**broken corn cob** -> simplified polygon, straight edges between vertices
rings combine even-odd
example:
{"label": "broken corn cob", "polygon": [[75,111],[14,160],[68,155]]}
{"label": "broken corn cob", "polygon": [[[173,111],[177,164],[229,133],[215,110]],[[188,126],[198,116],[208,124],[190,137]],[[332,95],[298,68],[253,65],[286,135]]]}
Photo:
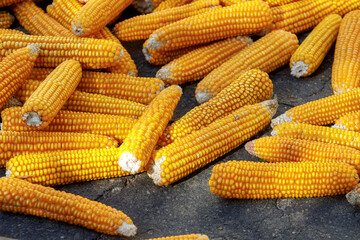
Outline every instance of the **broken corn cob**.
{"label": "broken corn cob", "polygon": [[54,118],[71,95],[72,95],[81,79],[82,73],[81,65],[78,61],[70,59],[61,64],[53,71],[46,78],[31,95],[24,104],[21,111],[22,119],[26,124],[35,128],[40,129],[47,127]]}
{"label": "broken corn cob", "polygon": [[350,91],[335,95],[323,98],[300,105],[292,108],[287,111],[271,121],[272,127],[282,123],[291,122],[306,123],[316,125],[326,125],[334,123],[339,117],[348,113],[360,110],[360,88],[357,88]]}
{"label": "broken corn cob", "polygon": [[30,74],[31,70],[33,67],[38,56],[40,49],[38,45],[32,44],[24,48],[19,49],[6,57],[0,62],[0,109],[4,106],[7,101],[11,99],[13,95],[21,86],[25,81]]}
{"label": "broken corn cob", "polygon": [[81,149],[102,148],[112,148],[118,146],[118,142],[114,139],[106,136],[84,133],[53,132],[24,132],[4,131],[0,131],[0,167],[5,167],[6,162],[12,157],[23,154],[47,152],[52,151]]}
{"label": "broken corn cob", "polygon": [[112,235],[135,236],[137,229],[130,218],[122,212],[104,204],[75,195],[61,191],[52,188],[30,183],[24,180],[13,178],[2,177],[0,180],[0,209],[4,211],[27,214],[38,216],[81,226],[99,232]]}
{"label": "broken corn cob", "polygon": [[344,194],[355,188],[358,183],[359,179],[357,172],[353,166],[343,163],[329,163],[297,162],[267,163],[260,162],[240,161],[229,161],[229,162],[218,164],[213,168],[209,183],[211,192],[225,198],[254,199],[285,198],[316,197]]}
{"label": "broken corn cob", "polygon": [[134,0],[131,4],[137,11],[143,14],[147,13],[151,13],[163,0]]}
{"label": "broken corn cob", "polygon": [[203,234],[188,234],[187,235],[183,235],[171,236],[158,238],[146,239],[149,240],[209,240],[208,236]]}
{"label": "broken corn cob", "polygon": [[335,41],[337,36],[342,18],[337,14],[330,14],[322,20],[306,38],[292,56],[290,60],[291,75],[298,77],[305,77],[311,75],[318,68],[328,52]]}
{"label": "broken corn cob", "polygon": [[352,112],[344,115],[335,121],[335,124],[331,127],[336,128],[351,131],[353,131],[360,132],[360,111],[355,111],[357,112]]}
{"label": "broken corn cob", "polygon": [[277,100],[268,100],[261,103],[245,106],[199,130],[192,133],[168,145],[153,153],[153,160],[148,168],[148,176],[158,185],[168,185],[177,181],[209,163],[221,156],[237,147],[264,128],[270,121],[277,109],[278,105]]}
{"label": "broken corn cob", "polygon": [[231,38],[201,47],[189,52],[165,65],[156,73],[156,77],[168,84],[182,84],[187,82],[199,80],[207,75],[211,71],[219,66],[241,50],[252,44],[252,38],[245,36],[238,36],[240,37]]}
{"label": "broken corn cob", "polygon": [[75,16],[72,21],[73,33],[79,36],[83,37],[88,36],[94,34],[99,31],[106,26],[109,22],[115,18],[127,7],[131,4],[133,0],[91,0],[85,4]]}
{"label": "broken corn cob", "polygon": [[341,146],[341,145],[309,140],[297,139],[286,137],[272,136],[274,137],[263,137],[249,142],[245,144],[245,149],[251,154],[269,162],[301,162],[305,161],[320,162],[343,162],[352,165],[360,174],[360,151],[351,147]]}
{"label": "broken corn cob", "polygon": [[[202,1],[200,0],[195,1],[189,0],[163,0],[165,1],[161,1],[161,3],[152,11],[155,12],[164,11],[164,10],[181,6],[192,3],[193,2]],[[220,3],[221,2],[217,3],[220,4]]]}
{"label": "broken corn cob", "polygon": [[[123,99],[116,98],[98,94],[95,94],[78,91],[74,91],[62,107],[62,110],[76,111],[85,112],[97,113],[118,115],[135,118],[138,118],[142,115],[146,108],[146,105],[139,103]],[[16,92],[15,97],[19,100],[24,103],[38,87],[41,83],[40,81],[26,80],[19,90]]]}
{"label": "broken corn cob", "polygon": [[118,38],[123,41],[133,41],[137,40],[146,39],[150,36],[153,31],[169,24],[176,21],[208,11],[211,7],[219,5],[219,0],[200,0],[193,3],[186,5],[178,7],[167,9],[163,11],[149,14],[136,16],[125,20],[116,24],[113,30]]}
{"label": "broken corn cob", "polygon": [[296,35],[290,33],[282,30],[276,30],[278,31],[273,31],[255,42],[235,55],[227,61],[212,71],[202,80],[198,84],[195,92],[198,103],[204,103],[213,97],[237,78],[243,71],[254,68],[257,68],[265,72],[270,72],[288,63],[292,55],[298,47],[298,40]]}
{"label": "broken corn cob", "polygon": [[182,90],[178,85],[173,85],[168,88],[164,89],[150,104],[144,113],[135,124],[120,147],[120,155],[118,163],[121,168],[134,174],[144,169],[150,160],[151,154],[159,138],[170,120],[182,94]]}
{"label": "broken corn cob", "polygon": [[346,14],[344,18],[341,23],[339,33],[336,44],[333,64],[332,69],[331,81],[334,94],[341,93],[360,86],[360,68],[358,64],[360,58],[355,50],[360,44],[360,11],[356,10]]}
{"label": "broken corn cob", "polygon": [[[60,110],[49,126],[43,129],[43,131],[75,132],[85,132],[113,137],[120,142],[123,141],[137,120],[136,119],[122,116],[81,112],[66,111]],[[25,124],[21,119],[21,107],[12,107],[1,112],[2,124],[2,130],[7,131],[33,131],[33,128]]]}
{"label": "broken corn cob", "polygon": [[145,49],[157,51],[172,50],[183,48],[199,44],[207,43],[213,41],[241,35],[246,35],[257,32],[270,27],[272,20],[271,12],[269,6],[265,3],[261,1],[255,1],[253,2],[246,2],[226,7],[215,9],[211,11],[193,16],[176,22],[163,27],[153,32],[148,40],[143,45]]}
{"label": "broken corn cob", "polygon": [[252,69],[241,74],[239,78],[232,82],[229,86],[225,88],[215,97],[206,103],[205,103],[194,108],[188,112],[178,120],[174,122],[168,127],[165,130],[158,142],[161,146],[165,146],[170,143],[191,133],[207,126],[216,120],[221,118],[246,105],[253,104],[267,100],[272,96],[273,90],[273,85],[267,73],[265,73],[257,69]]}
{"label": "broken corn cob", "polygon": [[5,28],[5,29],[9,28],[12,24],[14,20],[14,18],[9,12],[5,11],[0,11],[0,28]]}

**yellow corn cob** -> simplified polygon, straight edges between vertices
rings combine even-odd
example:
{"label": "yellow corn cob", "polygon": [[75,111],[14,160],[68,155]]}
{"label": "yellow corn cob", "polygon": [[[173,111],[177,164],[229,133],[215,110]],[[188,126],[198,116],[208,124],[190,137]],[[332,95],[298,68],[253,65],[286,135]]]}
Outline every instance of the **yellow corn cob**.
{"label": "yellow corn cob", "polygon": [[359,10],[360,8],[360,1],[358,0],[331,0],[336,6],[336,13],[341,15],[342,16],[343,16],[348,13],[354,10]]}
{"label": "yellow corn cob", "polygon": [[118,142],[114,139],[106,136],[84,133],[54,132],[24,132],[4,131],[0,131],[0,167],[5,167],[6,162],[11,158],[22,154],[37,153],[54,151],[82,149],[101,148],[112,148],[118,146]]}
{"label": "yellow corn cob", "polygon": [[174,141],[202,128],[207,126],[216,120],[223,117],[240,108],[246,105],[253,104],[267,100],[272,96],[273,90],[273,84],[269,78],[268,74],[256,69],[252,69],[241,74],[239,78],[232,82],[229,86],[225,88],[215,97],[209,101],[192,109],[182,117],[167,127],[158,142],[162,146],[166,146]]}
{"label": "yellow corn cob", "polygon": [[124,9],[130,5],[133,0],[91,0],[86,4],[85,4],[75,16],[72,21],[73,33],[79,36],[83,37],[91,35],[99,31],[103,28],[112,20],[118,16]]}
{"label": "yellow corn cob", "polygon": [[[122,116],[81,112],[65,111],[61,110],[53,120],[48,127],[44,128],[43,131],[55,132],[53,131],[62,132],[84,132],[112,137],[121,142],[123,141],[137,120],[136,119]],[[21,107],[12,107],[1,112],[2,124],[2,130],[7,131],[33,131],[33,128],[22,122],[21,117]]]}
{"label": "yellow corn cob", "polygon": [[[298,0],[262,0],[265,2],[271,7],[282,5],[288,4],[293,2],[300,1]],[[255,1],[253,0],[220,0],[221,3],[225,6],[227,6],[240,3],[246,1]]]}
{"label": "yellow corn cob", "polygon": [[352,131],[346,131],[341,129],[337,129],[329,127],[319,126],[301,123],[285,123],[283,124],[277,125],[274,129],[271,134],[274,136],[278,136],[295,138],[307,140],[317,141],[351,147],[360,150],[360,133]]}
{"label": "yellow corn cob", "polygon": [[339,33],[337,40],[336,45],[332,70],[331,80],[333,91],[335,94],[347,91],[356,87],[360,87],[360,68],[358,63],[360,59],[355,49],[360,45],[360,11],[356,10],[346,14],[344,18],[341,23]]}
{"label": "yellow corn cob", "polygon": [[[192,0],[163,0],[165,1],[161,1],[161,2],[153,11],[153,12],[157,12],[172,8],[173,8],[181,6],[188,4],[192,2]],[[217,3],[220,4],[220,3],[221,2]],[[202,0],[197,0],[200,1]]]}
{"label": "yellow corn cob", "polygon": [[[164,87],[164,82],[156,78],[142,77],[134,77],[124,74],[110,73],[83,71],[82,78],[78,86],[78,90],[90,93],[98,94],[125,99],[128,100],[144,104],[149,104]],[[43,80],[51,71],[51,69],[41,68],[34,68],[28,79]]]}
{"label": "yellow corn cob", "polygon": [[234,80],[244,71],[253,68],[257,68],[265,72],[270,72],[288,63],[292,55],[298,46],[298,40],[296,35],[290,33],[282,30],[277,30],[270,33],[258,40],[248,47],[244,49],[208,74],[204,79],[199,82],[195,92],[197,101],[200,103],[204,103],[213,97]]}
{"label": "yellow corn cob", "polygon": [[1,0],[0,3],[0,7],[10,6],[11,5],[22,1],[24,0]]}
{"label": "yellow corn cob", "polygon": [[178,85],[173,85],[168,88],[164,89],[150,104],[144,113],[130,131],[120,148],[120,155],[118,163],[123,170],[131,172],[133,174],[143,170],[147,167],[147,165],[150,160],[151,154],[158,140],[172,117],[174,111],[182,94],[182,90]]}
{"label": "yellow corn cob", "polygon": [[317,197],[344,194],[355,188],[359,180],[356,170],[353,166],[343,163],[329,163],[297,162],[267,163],[260,162],[240,161],[230,161],[228,162],[219,164],[214,167],[209,181],[210,191],[222,197],[227,198],[252,199],[287,198]]}
{"label": "yellow corn cob", "polygon": [[328,15],[332,13],[336,13],[337,11],[335,4],[328,0],[302,0],[299,1],[276,7],[271,8],[273,17],[273,22],[272,30],[281,29],[294,33],[298,33],[306,31],[311,29],[317,25],[320,21]]}
{"label": "yellow corn cob", "polygon": [[0,210],[17,213],[28,214],[51,219],[85,227],[92,230],[103,233],[112,235],[135,236],[137,229],[130,218],[122,212],[104,204],[84,198],[83,197],[35,184],[30,183],[24,180],[13,178],[2,177],[0,180]]}
{"label": "yellow corn cob", "polygon": [[0,35],[6,34],[7,35],[16,35],[20,34],[23,35],[27,35],[23,32],[15,29],[0,29]]}
{"label": "yellow corn cob", "polygon": [[[79,11],[81,9],[82,5],[77,2],[77,0],[53,0],[52,4],[47,6],[46,10],[50,16],[54,18],[58,21],[65,27],[71,31],[72,29],[71,21]],[[116,65],[108,70],[112,72],[124,73],[129,75],[136,76],[138,72],[135,64],[130,55],[123,46],[123,56],[120,60]],[[122,46],[120,42],[111,32],[106,26],[98,32],[90,37],[93,37],[99,39],[104,39],[116,42]]]}
{"label": "yellow corn cob", "polygon": [[78,61],[70,59],[61,64],[52,72],[48,76],[31,95],[24,104],[21,112],[22,120],[28,125],[35,128],[40,129],[47,127],[63,106],[74,91],[81,79],[82,71],[80,63]]}
{"label": "yellow corn cob", "polygon": [[311,75],[318,68],[332,46],[336,39],[339,29],[342,18],[337,14],[330,14],[321,21],[307,37],[301,44],[292,56],[290,60],[291,75],[298,77],[305,77]]}
{"label": "yellow corn cob", "polygon": [[252,44],[252,38],[245,36],[238,36],[240,37],[231,38],[198,48],[172,61],[163,67],[156,73],[156,77],[168,84],[182,84],[187,82],[199,80],[207,75],[211,71],[219,66],[235,54],[241,50]]}
{"label": "yellow corn cob", "polygon": [[163,0],[134,0],[131,4],[137,11],[143,14],[147,13],[151,13]]}
{"label": "yellow corn cob", "polygon": [[348,193],[346,194],[346,198],[349,203],[354,206],[360,207],[360,183],[356,188],[352,190]]}
{"label": "yellow corn cob", "polygon": [[248,105],[243,107],[199,130],[192,133],[153,153],[152,157],[153,161],[149,167],[148,173],[149,177],[153,179],[154,183],[158,185],[168,185],[177,181],[209,163],[217,158],[234,149],[264,128],[270,121],[277,109],[278,104],[276,100],[269,100],[264,102],[253,105]]}
{"label": "yellow corn cob", "polygon": [[178,49],[222,39],[259,32],[264,29],[269,28],[272,22],[272,18],[270,8],[266,3],[259,1],[255,1],[253,2],[245,2],[243,3],[221,8],[217,8],[211,11],[193,16],[176,22],[163,27],[153,32],[148,40],[144,43],[143,47],[149,50],[166,51]]}
{"label": "yellow corn cob", "polygon": [[[78,91],[74,91],[72,94],[63,106],[62,110],[78,111],[85,112],[97,113],[118,115],[136,118],[140,117],[146,109],[146,105],[139,103],[122,99],[107,96],[98,94],[94,94]],[[17,99],[24,103],[38,87],[41,83],[40,81],[36,81],[28,79],[15,94]]]}
{"label": "yellow corn cob", "polygon": [[15,16],[19,21],[20,25],[22,25],[30,34],[35,35],[55,36],[72,37],[77,37],[74,34],[64,27],[58,22],[47,14],[31,0],[26,0],[16,4],[12,8]]}
{"label": "yellow corn cob", "polygon": [[38,45],[32,44],[24,48],[19,49],[3,59],[0,63],[0,109],[4,106],[7,101],[10,100],[13,95],[21,86],[25,81],[30,74],[31,70],[33,67],[38,56],[40,50]]}
{"label": "yellow corn cob", "polygon": [[309,161],[316,162],[343,162],[354,166],[356,170],[360,173],[360,151],[350,147],[343,146],[336,144],[326,143],[317,141],[297,139],[286,137],[272,136],[274,137],[265,137],[251,141],[245,144],[245,148],[250,154],[270,162],[290,162],[288,161],[297,162]]}
{"label": "yellow corn cob", "polygon": [[211,7],[219,5],[219,0],[200,0],[193,3],[186,5],[169,9],[164,10],[160,12],[152,13],[144,15],[140,15],[123,21],[116,24],[113,30],[119,39],[125,41],[133,41],[137,40],[146,39],[150,36],[153,31],[169,24],[185,18],[199,14],[208,11]]}
{"label": "yellow corn cob", "polygon": [[356,88],[347,92],[323,98],[300,105],[292,108],[287,111],[276,118],[272,120],[271,125],[275,126],[282,123],[291,122],[306,123],[316,125],[326,125],[334,123],[337,119],[346,114],[352,112],[360,110],[360,88]]}
{"label": "yellow corn cob", "polygon": [[158,238],[146,239],[149,240],[209,240],[208,236],[203,234],[189,234],[187,235],[183,235],[171,236]]}
{"label": "yellow corn cob", "polygon": [[14,20],[14,18],[9,12],[5,11],[0,11],[0,28],[5,28],[5,29],[9,28],[12,24]]}
{"label": "yellow corn cob", "polygon": [[351,131],[353,131],[360,132],[360,111],[355,111],[357,112],[352,112],[344,115],[335,121],[335,124],[331,127],[336,128]]}

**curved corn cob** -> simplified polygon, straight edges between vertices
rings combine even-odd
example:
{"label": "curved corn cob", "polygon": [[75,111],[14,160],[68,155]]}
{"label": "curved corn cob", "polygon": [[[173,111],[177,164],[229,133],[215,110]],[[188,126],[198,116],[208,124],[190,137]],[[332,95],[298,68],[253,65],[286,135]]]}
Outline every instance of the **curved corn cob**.
{"label": "curved corn cob", "polygon": [[354,206],[360,207],[360,184],[358,185],[357,185],[355,189],[351,190],[350,192],[346,194],[346,198],[349,203]]}
{"label": "curved corn cob", "polygon": [[[163,0],[165,1],[161,1],[159,5],[153,10],[153,12],[157,12],[162,11],[173,8],[185,5],[190,3],[193,2],[202,1],[200,0],[195,1],[189,0]],[[217,3],[220,4],[220,3],[221,2]]]}
{"label": "curved corn cob", "polygon": [[358,56],[357,51],[353,51],[360,45],[360,11],[356,10],[348,14],[347,13],[341,23],[339,33],[336,44],[333,64],[332,69],[331,81],[333,90],[335,94],[347,91],[356,87],[360,87],[360,68],[358,62],[360,61],[360,57]]}
{"label": "curved corn cob", "polygon": [[52,72],[48,76],[31,95],[24,104],[21,111],[22,119],[26,124],[35,128],[40,129],[47,127],[63,106],[74,91],[81,79],[82,71],[80,63],[75,60],[67,60],[61,64]]}
{"label": "curved corn cob", "polygon": [[252,2],[245,2],[241,4],[237,4],[230,6],[221,8],[217,8],[211,11],[193,16],[176,22],[163,27],[153,32],[149,39],[142,45],[149,50],[164,51],[173,50],[222,39],[242,35],[246,35],[257,32],[270,27],[272,20],[271,12],[269,6],[261,1],[256,1]]}
{"label": "curved corn cob", "polygon": [[74,59],[79,61],[84,69],[90,68],[94,69],[111,67],[119,63],[123,55],[123,47],[119,44],[111,41],[105,40],[85,38],[76,38],[45,36],[17,35],[0,35],[0,58],[18,49],[34,43],[40,45],[40,52],[36,62],[36,66],[47,67],[56,67],[63,62],[69,59]]}
{"label": "curved corn cob", "polygon": [[[137,120],[132,118],[121,116],[102,114],[79,112],[66,111],[60,110],[49,126],[43,129],[43,131],[48,131],[52,132],[56,131],[63,132],[85,132],[113,137],[120,142],[123,141]],[[22,122],[21,117],[21,107],[14,107],[12,108],[8,108],[1,112],[2,124],[2,130],[7,131],[33,131],[33,128]]]}
{"label": "curved corn cob", "polygon": [[100,148],[112,148],[118,146],[118,142],[114,139],[106,136],[84,133],[53,132],[24,132],[4,131],[0,131],[0,167],[5,167],[6,162],[12,157],[23,154],[47,152],[53,151],[83,149]]}
{"label": "curved corn cob", "polygon": [[0,3],[0,7],[10,6],[11,5],[22,1],[24,0],[1,0]]}
{"label": "curved corn cob", "polygon": [[182,84],[187,82],[199,80],[207,75],[211,71],[219,66],[235,54],[241,50],[252,44],[252,38],[245,36],[238,36],[240,37],[231,38],[202,47],[196,49],[187,53],[164,66],[156,73],[156,77],[168,84]]}
{"label": "curved corn cob", "polygon": [[35,35],[57,36],[70,37],[76,37],[74,34],[64,27],[58,22],[47,14],[31,0],[26,0],[16,4],[12,8],[15,16],[19,21],[20,25],[22,25],[30,34]]}
{"label": "curved corn cob", "polygon": [[137,11],[143,14],[147,13],[151,13],[163,0],[134,0],[131,4]]}
{"label": "curved corn cob", "polygon": [[133,0],[91,0],[81,8],[79,12],[75,16],[72,21],[73,33],[79,36],[83,37],[91,35],[99,31],[103,28],[112,20],[118,16],[124,9],[130,5]]}
{"label": "curved corn cob", "polygon": [[323,142],[346,146],[354,148],[360,151],[360,133],[352,131],[348,131],[327,127],[313,125],[300,123],[285,123],[283,124],[277,125],[274,129],[271,134],[274,136],[278,136],[294,138]]}
{"label": "curved corn cob", "polygon": [[270,121],[277,109],[278,104],[276,100],[269,100],[253,105],[248,105],[243,107],[199,130],[192,133],[153,153],[153,161],[149,167],[148,173],[149,177],[153,179],[154,183],[158,185],[168,185],[179,180],[216,159],[221,156],[237,147],[264,128]]}
{"label": "curved corn cob", "polygon": [[30,183],[21,179],[2,177],[0,180],[0,210],[33,215],[65,222],[77,225],[91,229],[95,231],[112,235],[135,236],[137,229],[130,218],[122,212],[104,204],[68,193],[39,185]]}
{"label": "curved corn cob", "polygon": [[134,174],[146,168],[151,156],[151,154],[158,140],[172,117],[174,111],[182,94],[182,90],[178,85],[173,85],[168,88],[164,89],[150,104],[144,113],[130,131],[120,148],[120,155],[118,163],[121,168]]}
{"label": "curved corn cob", "polygon": [[9,28],[12,24],[14,20],[14,18],[9,12],[5,11],[0,11],[0,28],[5,28],[5,29]]}
{"label": "curved corn cob", "polygon": [[146,239],[149,240],[209,240],[208,236],[203,234],[189,234],[187,235],[183,235],[171,236],[158,238]]}
{"label": "curved corn cob", "polygon": [[357,112],[352,112],[344,115],[335,121],[335,124],[331,127],[336,128],[351,131],[353,131],[360,132],[360,111],[355,111]]}
{"label": "curved corn cob", "polygon": [[300,105],[292,108],[287,111],[271,121],[271,125],[275,126],[282,123],[291,122],[306,123],[316,125],[326,125],[334,123],[337,119],[346,114],[352,112],[360,110],[360,88],[356,88],[347,92],[323,98]]}
{"label": "curved corn cob", "polygon": [[327,0],[303,0],[295,2],[284,5],[271,8],[273,17],[273,23],[272,30],[282,29],[288,31],[292,33],[298,33],[306,31],[311,29],[317,25],[324,18],[328,15],[337,12],[336,6],[331,1]]}
{"label": "curved corn cob", "polygon": [[249,142],[245,144],[245,148],[250,154],[270,162],[301,162],[305,161],[320,162],[343,162],[352,165],[360,174],[360,151],[353,148],[340,145],[309,140],[297,139],[286,137],[272,136],[274,137],[263,137]]}
{"label": "curved corn cob", "polygon": [[301,44],[292,56],[290,60],[291,75],[298,77],[305,77],[311,75],[318,68],[328,52],[335,41],[337,36],[342,18],[337,14],[330,14],[321,21],[307,37]]}
{"label": "curved corn cob", "polygon": [[[301,0],[262,0],[265,2],[271,7],[282,5],[288,4],[294,2],[299,1]],[[252,1],[250,0],[220,0],[221,3],[225,6],[227,6],[240,3],[246,1]]]}
{"label": "curved corn cob", "polygon": [[231,161],[219,164],[214,167],[209,181],[210,191],[222,197],[227,198],[252,199],[284,198],[317,197],[344,194],[355,188],[358,183],[359,178],[354,167],[344,163],[329,163],[297,162],[269,163],[244,161]]}
{"label": "curved corn cob", "polygon": [[3,59],[0,63],[0,109],[4,106],[7,101],[11,99],[13,95],[21,86],[25,81],[30,74],[31,70],[33,67],[38,56],[40,50],[38,45],[32,44],[24,48],[19,49]]}
{"label": "curved corn cob", "polygon": [[341,15],[342,16],[343,16],[348,13],[354,10],[359,10],[360,8],[360,1],[358,0],[331,0],[336,6],[336,13]]}
{"label": "curved corn cob", "polygon": [[298,46],[298,40],[296,35],[290,33],[282,30],[277,30],[270,33],[258,40],[248,47],[244,49],[208,74],[205,78],[198,83],[195,93],[196,95],[196,99],[200,104],[206,102],[217,94],[239,76],[243,71],[254,68],[257,68],[265,72],[270,72],[288,63],[292,55]]}
{"label": "curved corn cob", "polygon": [[[107,96],[98,94],[94,94],[78,91],[74,91],[62,107],[62,110],[78,111],[85,112],[97,113],[119,115],[128,117],[137,118],[141,116],[146,109],[146,105],[139,103],[122,99]],[[20,88],[15,95],[17,99],[24,103],[38,87],[41,83],[40,81],[36,81],[28,79]]]}
{"label": "curved corn cob", "polygon": [[193,3],[186,5],[169,9],[164,10],[160,12],[152,13],[144,15],[140,15],[123,21],[116,24],[113,30],[119,39],[125,41],[133,41],[137,40],[146,39],[150,36],[153,31],[169,24],[185,18],[199,14],[208,11],[211,7],[219,5],[219,0],[200,0]]}
{"label": "curved corn cob", "polygon": [[165,130],[160,138],[158,143],[162,146],[166,146],[174,141],[202,128],[207,126],[216,120],[221,118],[246,105],[253,104],[267,100],[272,96],[273,90],[273,85],[268,75],[268,74],[256,69],[252,69],[241,74],[239,78],[232,82],[229,86],[225,88],[215,97],[208,102],[196,107],[191,110],[178,120],[173,123],[168,127]]}

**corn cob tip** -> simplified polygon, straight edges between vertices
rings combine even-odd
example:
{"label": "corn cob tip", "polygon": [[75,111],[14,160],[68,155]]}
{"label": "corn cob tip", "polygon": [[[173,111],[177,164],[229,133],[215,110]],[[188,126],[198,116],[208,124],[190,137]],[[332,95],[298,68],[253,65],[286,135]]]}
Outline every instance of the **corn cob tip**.
{"label": "corn cob tip", "polygon": [[253,44],[253,41],[251,37],[247,36],[238,36],[237,39],[240,40],[241,43],[246,44],[247,44],[248,47],[250,45]]}
{"label": "corn cob tip", "polygon": [[118,161],[118,165],[120,166],[122,170],[129,172],[130,172],[133,174],[138,173],[141,166],[141,160],[137,159],[134,154],[133,154],[129,152],[125,152],[121,154]]}
{"label": "corn cob tip", "polygon": [[276,113],[279,105],[278,104],[277,96],[275,94],[274,99],[267,100],[262,102],[261,104],[269,111],[271,116],[274,116]]}
{"label": "corn cob tip", "polygon": [[152,50],[158,49],[162,48],[163,43],[161,41],[157,41],[156,39],[158,36],[158,34],[152,34],[148,40],[147,44],[146,44],[145,48]]}
{"label": "corn cob tip", "polygon": [[161,174],[162,172],[161,165],[166,159],[166,157],[162,156],[159,158],[154,160],[152,164],[151,163],[147,172],[148,176],[153,180],[154,184],[158,185],[161,184]]}
{"label": "corn cob tip", "polygon": [[254,147],[254,141],[250,141],[246,143],[245,146],[245,150],[251,155],[256,156],[255,150]]}
{"label": "corn cob tip", "polygon": [[83,28],[77,25],[73,24],[72,25],[73,33],[78,36],[82,36],[83,32]]}
{"label": "corn cob tip", "polygon": [[206,89],[205,91],[203,91],[199,90],[196,94],[195,97],[198,103],[201,104],[202,104],[210,100],[213,96],[211,93],[207,93]]}
{"label": "corn cob tip", "polygon": [[341,124],[333,124],[335,125],[331,126],[332,128],[346,130],[346,126]]}
{"label": "corn cob tip", "polygon": [[272,130],[271,132],[271,136],[278,136],[278,130]]}
{"label": "corn cob tip", "polygon": [[40,126],[43,122],[39,114],[35,112],[29,112],[25,113],[22,117],[22,119],[28,124],[26,125],[32,126],[36,126],[36,127]]}
{"label": "corn cob tip", "polygon": [[346,194],[346,198],[349,203],[354,206],[360,206],[360,197],[359,188],[360,186],[358,185],[357,187],[348,193]]}
{"label": "corn cob tip", "polygon": [[274,119],[271,120],[271,127],[273,128],[278,125],[283,123],[292,122],[292,117],[287,116],[287,113],[284,113]]}
{"label": "corn cob tip", "polygon": [[138,76],[137,75],[136,73],[130,70],[127,72],[127,75],[134,77]]}
{"label": "corn cob tip", "polygon": [[152,58],[150,54],[148,49],[145,47],[142,49],[142,51],[146,61],[150,63],[152,60]]}
{"label": "corn cob tip", "polygon": [[124,221],[122,225],[118,227],[117,232],[121,235],[122,235],[126,237],[130,237],[135,236],[137,231],[137,227],[132,223],[129,224],[125,222]]}
{"label": "corn cob tip", "polygon": [[6,169],[5,176],[7,177],[11,177],[12,173],[9,169]]}
{"label": "corn cob tip", "polygon": [[166,81],[171,78],[172,75],[170,70],[171,70],[170,66],[165,66],[158,70],[158,72],[156,74],[156,78],[157,78],[163,81]]}
{"label": "corn cob tip", "polygon": [[296,77],[299,78],[303,76],[308,73],[309,65],[302,61],[299,61],[291,63],[293,64],[291,68],[291,75]]}
{"label": "corn cob tip", "polygon": [[40,45],[36,44],[31,44],[27,46],[28,49],[29,47],[30,51],[29,53],[32,58],[34,55],[35,54],[39,54],[40,50]]}

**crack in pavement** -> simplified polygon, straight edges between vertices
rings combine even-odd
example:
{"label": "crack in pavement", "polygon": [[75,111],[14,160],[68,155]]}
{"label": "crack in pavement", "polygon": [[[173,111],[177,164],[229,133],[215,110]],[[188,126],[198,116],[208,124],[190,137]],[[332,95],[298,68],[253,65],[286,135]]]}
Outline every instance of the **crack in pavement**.
{"label": "crack in pavement", "polygon": [[109,187],[102,191],[103,192],[99,195],[93,200],[98,201],[101,199],[105,199],[111,197],[111,195],[115,192],[120,192],[124,189],[126,188],[134,182],[136,177],[134,176],[136,175],[132,175],[121,178],[115,179],[115,180]]}

